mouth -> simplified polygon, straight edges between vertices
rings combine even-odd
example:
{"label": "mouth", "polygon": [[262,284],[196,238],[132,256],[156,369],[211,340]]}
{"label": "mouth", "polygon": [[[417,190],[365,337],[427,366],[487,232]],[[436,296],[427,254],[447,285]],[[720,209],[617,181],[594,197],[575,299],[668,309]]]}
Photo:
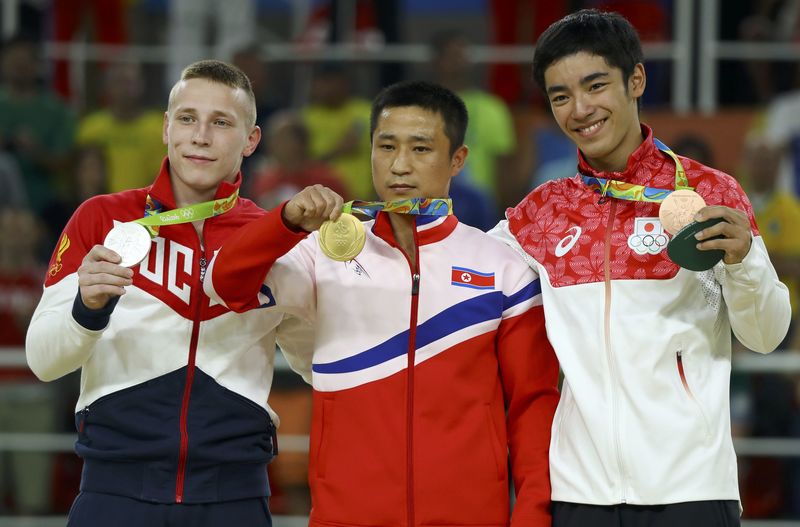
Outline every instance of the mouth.
{"label": "mouth", "polygon": [[215,161],[215,159],[206,156],[198,155],[184,155],[184,159],[185,158],[192,162],[199,163],[204,163],[202,164],[209,163]]}
{"label": "mouth", "polygon": [[405,184],[392,184],[394,185],[389,185],[389,188],[396,191],[406,191],[415,189],[415,187],[411,185]]}
{"label": "mouth", "polygon": [[582,127],[574,128],[575,132],[584,137],[590,137],[595,134],[600,130],[607,120],[607,118],[601,120],[586,126]]}

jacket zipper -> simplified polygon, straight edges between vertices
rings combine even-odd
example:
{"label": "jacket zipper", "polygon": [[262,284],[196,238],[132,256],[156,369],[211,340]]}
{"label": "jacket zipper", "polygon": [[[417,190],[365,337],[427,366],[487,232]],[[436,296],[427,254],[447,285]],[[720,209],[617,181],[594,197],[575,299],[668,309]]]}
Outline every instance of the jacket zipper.
{"label": "jacket zipper", "polygon": [[[413,445],[413,425],[415,354],[416,332],[418,313],[418,300],[420,280],[419,265],[419,248],[415,221],[414,230],[414,239],[415,261],[412,271],[411,306],[409,329],[408,366],[407,403],[407,526],[411,527],[415,526],[414,495]],[[408,266],[411,267],[411,261]]]}
{"label": "jacket zipper", "polygon": [[201,255],[199,261],[199,273],[194,285],[192,298],[195,302],[195,316],[193,322],[187,366],[187,372],[182,401],[179,425],[180,429],[180,447],[176,482],[175,499],[176,503],[183,503],[185,476],[188,453],[188,435],[187,422],[188,410],[195,369],[196,352],[199,338],[199,329],[202,311],[202,281],[205,275],[207,263],[203,247],[200,247]]}
{"label": "jacket zipper", "polygon": [[605,239],[604,256],[604,278],[605,294],[604,317],[604,341],[609,371],[611,378],[612,406],[612,425],[617,462],[621,480],[621,503],[626,503],[626,482],[627,478],[626,471],[623,461],[618,418],[619,407],[617,383],[618,378],[615,366],[611,340],[611,323],[610,318],[611,296],[611,271],[610,267],[611,251],[611,240],[617,204],[617,200],[611,200]]}

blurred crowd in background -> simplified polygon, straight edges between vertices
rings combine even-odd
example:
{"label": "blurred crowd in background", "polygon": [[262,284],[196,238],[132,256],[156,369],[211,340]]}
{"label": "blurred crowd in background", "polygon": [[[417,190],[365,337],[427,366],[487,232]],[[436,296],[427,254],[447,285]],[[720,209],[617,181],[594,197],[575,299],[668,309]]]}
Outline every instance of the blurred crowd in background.
{"label": "blurred crowd in background", "polygon": [[[90,196],[150,185],[167,153],[161,138],[168,91],[186,64],[201,58],[219,58],[234,63],[249,75],[255,90],[263,139],[256,153],[244,162],[242,195],[267,208],[275,207],[309,184],[322,183],[350,199],[371,199],[369,118],[370,100],[383,85],[415,77],[439,82],[460,94],[469,109],[468,164],[450,188],[456,214],[462,222],[488,230],[533,187],[551,178],[575,174],[576,150],[550,119],[547,104],[530,80],[530,63],[474,61],[473,46],[530,46],[550,23],[581,7],[595,7],[622,12],[637,28],[645,44],[673,41],[677,0],[547,0],[4,0],[0,23],[5,35],[0,52],[0,354],[21,357],[27,325],[40,296],[48,263],[62,228],[76,207]],[[780,276],[791,289],[795,310],[800,272],[800,162],[800,52],[795,60],[725,60],[720,63],[717,89],[719,109],[715,115],[675,115],[670,104],[672,67],[665,61],[647,62],[648,82],[641,118],[675,151],[735,175],[750,196],[762,235]],[[77,491],[81,465],[74,453],[1,450],[0,455],[0,513],[4,515],[64,515]],[[77,375],[50,384],[39,383],[20,361],[7,359],[0,368],[0,433],[72,433]],[[732,383],[732,419],[740,437],[800,438],[800,380],[795,373],[735,374]],[[740,459],[740,481],[746,518],[800,518],[800,448],[797,457],[752,457]],[[716,27],[720,40],[747,42],[800,42],[800,0],[725,0]],[[275,514],[305,515],[309,512],[305,452],[288,449],[271,465],[272,509]],[[270,404],[281,416],[281,434],[306,435],[310,417],[310,389],[289,371],[278,372]],[[324,60],[297,60],[270,51],[289,44],[315,51],[343,42],[371,53],[386,45],[425,44],[428,60],[328,58]],[[798,353],[800,332],[792,331],[778,353]]]}

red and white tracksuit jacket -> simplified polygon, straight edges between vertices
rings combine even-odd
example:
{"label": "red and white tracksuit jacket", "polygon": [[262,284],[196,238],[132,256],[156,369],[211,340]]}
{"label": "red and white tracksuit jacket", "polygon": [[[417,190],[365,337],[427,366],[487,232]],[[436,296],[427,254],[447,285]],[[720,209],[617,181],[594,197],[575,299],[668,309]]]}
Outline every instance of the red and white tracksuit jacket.
{"label": "red and white tracksuit jacket", "polygon": [[205,284],[207,293],[238,312],[273,304],[309,322],[316,330],[315,343],[304,362],[289,360],[314,385],[309,477],[312,495],[311,526],[506,526],[509,522],[507,459],[510,448],[512,471],[518,495],[512,523],[522,526],[550,526],[547,463],[550,424],[557,399],[557,362],[545,337],[538,282],[534,274],[512,250],[478,230],[459,223],[454,216],[416,219],[416,266],[412,266],[394,240],[388,216],[381,212],[375,221],[366,222],[366,246],[353,262],[335,262],[321,253],[316,232],[305,239],[285,228],[278,209],[230,237],[212,262]]}
{"label": "red and white tracksuit jacket", "polygon": [[[789,292],[779,281],[757,229],[748,199],[732,177],[680,156],[690,185],[711,205],[723,205],[747,212],[752,230],[752,246],[741,264],[727,265],[722,262],[704,273],[680,268],[668,258],[665,244],[644,245],[634,238],[664,233],[658,218],[658,204],[609,198],[603,201],[577,177],[547,182],[530,193],[492,233],[519,250],[541,279],[547,333],[566,377],[553,425],[550,455],[553,500],[602,505],[625,503],[647,505],[694,501],[739,499],[736,458],[732,443],[729,413],[729,381],[731,366],[731,330],[745,346],[763,354],[771,351],[784,339],[790,320]],[[631,156],[624,172],[596,173],[580,156],[579,169],[583,174],[663,189],[675,188],[675,163],[654,146],[651,130],[643,125],[644,142]]]}
{"label": "red and white tracksuit jacket", "polygon": [[[54,252],[42,296],[27,334],[26,352],[31,369],[43,380],[52,380],[81,368],[81,389],[76,410],[77,452],[84,460],[81,490],[121,495],[156,503],[208,503],[269,495],[266,466],[274,454],[272,435],[277,418],[267,404],[273,372],[276,327],[288,332],[293,325],[279,312],[237,314],[212,301],[203,293],[202,282],[207,262],[223,241],[244,224],[265,214],[251,201],[241,198],[229,212],[206,220],[203,227],[204,247],[191,223],[160,227],[147,258],[133,269],[133,284],[101,313],[89,311],[75,298],[79,291],[77,270],[88,250],[102,242],[114,223],[143,218],[148,194],[155,209],[172,210],[175,206],[166,159],[153,186],[92,198],[80,206],[67,225]],[[215,198],[229,197],[240,185],[241,176],[233,183],[221,182]]]}

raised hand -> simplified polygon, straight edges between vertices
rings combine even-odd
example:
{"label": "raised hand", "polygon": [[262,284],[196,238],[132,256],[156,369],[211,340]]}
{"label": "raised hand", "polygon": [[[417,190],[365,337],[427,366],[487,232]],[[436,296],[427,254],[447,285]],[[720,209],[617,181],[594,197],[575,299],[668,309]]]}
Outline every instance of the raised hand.
{"label": "raised hand", "polygon": [[[708,206],[700,210],[695,217],[695,221],[703,221],[713,218],[721,218],[725,220],[701,231],[696,234],[699,249],[704,250],[721,249],[726,253],[722,260],[727,264],[736,264],[741,262],[749,251],[752,239],[749,219],[745,213],[739,210],[724,206]],[[724,237],[712,240],[708,239],[720,235]]]}
{"label": "raised hand", "polygon": [[330,188],[317,184],[305,188],[293,197],[286,205],[283,210],[282,217],[287,226],[295,230],[303,230],[310,232],[318,229],[327,220],[335,221],[341,214],[344,199]]}
{"label": "raised hand", "polygon": [[121,258],[117,253],[101,245],[95,245],[84,258],[81,265],[77,270],[80,295],[85,306],[91,309],[102,309],[112,297],[125,294],[124,287],[132,284],[133,270],[120,266]]}

